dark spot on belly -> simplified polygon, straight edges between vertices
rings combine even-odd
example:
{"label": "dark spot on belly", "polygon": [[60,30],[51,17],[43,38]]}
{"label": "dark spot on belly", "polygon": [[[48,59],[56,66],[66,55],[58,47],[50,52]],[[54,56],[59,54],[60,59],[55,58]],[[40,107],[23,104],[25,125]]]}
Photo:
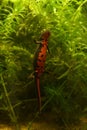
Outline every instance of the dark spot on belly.
{"label": "dark spot on belly", "polygon": [[41,57],[45,56],[43,55],[42,53]]}
{"label": "dark spot on belly", "polygon": [[42,62],[42,60],[38,59],[39,62]]}

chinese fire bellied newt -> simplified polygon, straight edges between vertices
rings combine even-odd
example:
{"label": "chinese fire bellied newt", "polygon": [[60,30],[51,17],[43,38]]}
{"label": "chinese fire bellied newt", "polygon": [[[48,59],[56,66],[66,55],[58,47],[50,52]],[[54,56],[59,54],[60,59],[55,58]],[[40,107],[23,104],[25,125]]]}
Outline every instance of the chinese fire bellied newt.
{"label": "chinese fire bellied newt", "polygon": [[46,59],[46,55],[47,49],[49,52],[48,45],[48,39],[50,35],[50,32],[48,31],[44,31],[46,32],[43,32],[41,36],[39,41],[35,41],[36,44],[40,44],[39,45],[36,51],[34,58],[34,68],[35,82],[38,95],[38,99],[39,113],[41,110],[41,101],[40,86],[40,77],[41,75],[44,71],[44,67]]}

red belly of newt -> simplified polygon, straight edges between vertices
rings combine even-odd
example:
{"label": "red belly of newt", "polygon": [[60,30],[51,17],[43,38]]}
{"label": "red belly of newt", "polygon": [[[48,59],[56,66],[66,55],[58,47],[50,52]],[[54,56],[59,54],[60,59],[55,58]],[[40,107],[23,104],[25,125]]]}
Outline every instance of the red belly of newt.
{"label": "red belly of newt", "polygon": [[42,49],[41,47],[41,51],[38,55],[38,58],[36,64],[37,64],[36,69],[38,77],[40,77],[40,75],[44,72],[44,68],[46,57],[47,46],[45,45],[43,45]]}

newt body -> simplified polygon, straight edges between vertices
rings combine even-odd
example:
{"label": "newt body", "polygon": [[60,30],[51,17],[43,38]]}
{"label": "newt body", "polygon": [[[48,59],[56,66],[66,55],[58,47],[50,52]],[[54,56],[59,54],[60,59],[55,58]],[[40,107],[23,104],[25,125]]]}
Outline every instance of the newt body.
{"label": "newt body", "polygon": [[38,98],[39,112],[41,111],[41,101],[40,86],[40,77],[44,71],[45,64],[46,58],[46,53],[48,49],[48,39],[50,35],[50,32],[49,31],[45,31],[41,36],[40,40],[41,39],[40,41],[36,41],[36,44],[39,44],[39,46],[36,51],[34,59],[34,65],[35,79],[36,89],[37,87]]}

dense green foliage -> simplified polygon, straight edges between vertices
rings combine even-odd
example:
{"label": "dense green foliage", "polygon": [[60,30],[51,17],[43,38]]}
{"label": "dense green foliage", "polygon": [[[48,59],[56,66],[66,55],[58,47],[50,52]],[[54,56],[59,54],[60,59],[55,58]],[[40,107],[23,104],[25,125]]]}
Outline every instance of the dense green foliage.
{"label": "dense green foliage", "polygon": [[[44,73],[41,78],[41,90],[43,94],[46,98],[44,102],[48,102],[43,109],[48,110],[49,109],[57,114],[57,118],[62,120],[63,123],[67,124],[79,118],[82,114],[87,112],[87,0],[27,0],[18,0],[14,2],[14,0],[2,0],[0,3],[0,111],[8,111],[9,107],[13,107],[16,112],[18,119],[21,115],[19,111],[25,111],[24,116],[28,112],[32,110],[34,113],[37,109],[37,102],[31,98],[36,98],[35,93],[34,79],[32,78],[33,68],[33,58],[36,47],[34,43],[34,39],[38,39],[40,35],[43,30],[50,30],[51,34],[49,41],[49,47],[51,54],[50,56],[48,53],[45,69],[48,73]],[[9,114],[12,120],[13,113],[11,115],[12,110],[10,110]],[[35,106],[35,109],[31,110],[33,105]],[[9,105],[7,97],[9,98],[10,103]]]}

